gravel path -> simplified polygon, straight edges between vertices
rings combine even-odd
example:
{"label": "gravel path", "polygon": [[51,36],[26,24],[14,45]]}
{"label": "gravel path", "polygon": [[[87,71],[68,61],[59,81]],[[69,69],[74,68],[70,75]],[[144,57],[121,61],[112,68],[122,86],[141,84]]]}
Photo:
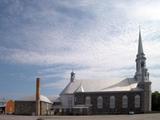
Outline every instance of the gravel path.
{"label": "gravel path", "polygon": [[[85,116],[44,116],[40,117],[41,118],[43,118],[43,120],[160,120],[160,113],[157,113],[153,114],[145,114],[129,115],[101,115]],[[33,116],[22,116],[6,115],[0,115],[0,120],[37,120],[39,117]]]}
{"label": "gravel path", "polygon": [[0,120],[37,120],[38,117],[34,116],[23,116],[9,115],[0,115]]}

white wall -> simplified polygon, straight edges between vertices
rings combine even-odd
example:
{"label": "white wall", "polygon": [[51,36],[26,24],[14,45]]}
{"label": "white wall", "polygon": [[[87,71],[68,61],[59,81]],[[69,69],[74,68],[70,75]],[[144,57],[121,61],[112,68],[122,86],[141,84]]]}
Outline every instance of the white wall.
{"label": "white wall", "polygon": [[70,108],[74,106],[74,95],[61,95],[60,98],[61,104],[62,102],[62,107],[65,108]]}

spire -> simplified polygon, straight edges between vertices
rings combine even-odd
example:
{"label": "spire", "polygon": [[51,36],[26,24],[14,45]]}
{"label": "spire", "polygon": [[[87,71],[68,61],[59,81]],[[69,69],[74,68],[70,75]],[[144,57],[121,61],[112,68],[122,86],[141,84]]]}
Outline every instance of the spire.
{"label": "spire", "polygon": [[141,31],[139,26],[139,37],[138,50],[138,55],[142,54],[143,52],[142,40],[141,35]]}
{"label": "spire", "polygon": [[147,72],[146,63],[146,58],[144,53],[143,52],[142,40],[141,35],[141,31],[139,27],[139,36],[138,49],[138,53],[136,59],[136,72],[135,77],[137,81],[142,81],[140,82],[149,80],[149,75],[148,77],[149,73]]}
{"label": "spire", "polygon": [[75,78],[75,73],[73,72],[73,68],[71,74],[70,82],[73,82]]}

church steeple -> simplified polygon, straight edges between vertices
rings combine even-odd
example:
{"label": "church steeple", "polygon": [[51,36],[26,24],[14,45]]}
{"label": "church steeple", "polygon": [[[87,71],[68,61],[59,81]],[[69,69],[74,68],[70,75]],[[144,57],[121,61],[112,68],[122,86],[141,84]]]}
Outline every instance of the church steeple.
{"label": "church steeple", "polygon": [[147,81],[149,78],[149,73],[147,72],[146,63],[146,59],[145,55],[143,51],[143,47],[142,42],[141,31],[139,27],[139,31],[138,46],[138,51],[136,59],[136,68],[135,79],[140,82]]}
{"label": "church steeple", "polygon": [[142,96],[143,96],[142,98],[144,102],[143,104],[144,108],[143,107],[145,113],[146,112],[152,111],[151,110],[151,82],[149,80],[149,74],[148,70],[146,66],[146,59],[145,55],[143,51],[142,39],[141,34],[141,30],[139,29],[138,47],[138,52],[136,58],[136,70],[135,77],[134,77],[136,82],[138,83],[137,86],[137,87],[142,89],[143,91]]}
{"label": "church steeple", "polygon": [[139,37],[138,50],[138,54],[141,55],[139,54],[144,54],[143,51],[143,47],[142,42],[141,31],[139,27]]}

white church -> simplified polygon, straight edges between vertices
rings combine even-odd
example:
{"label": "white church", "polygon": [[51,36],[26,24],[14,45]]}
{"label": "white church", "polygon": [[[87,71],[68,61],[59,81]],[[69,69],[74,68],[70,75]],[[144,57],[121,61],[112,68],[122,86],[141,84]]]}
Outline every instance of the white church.
{"label": "white church", "polygon": [[129,112],[138,113],[143,113],[150,112],[151,110],[151,82],[149,79],[149,73],[146,66],[146,58],[143,49],[141,34],[141,32],[139,29],[138,48],[138,52],[136,56],[136,70],[135,75],[131,78],[127,78],[123,80],[91,80],[93,81],[87,80],[76,80],[75,78],[75,74],[73,71],[71,74],[70,82],[69,82],[60,94],[59,100],[59,104],[55,104],[54,107],[55,111],[59,111],[63,114],[128,114]]}

